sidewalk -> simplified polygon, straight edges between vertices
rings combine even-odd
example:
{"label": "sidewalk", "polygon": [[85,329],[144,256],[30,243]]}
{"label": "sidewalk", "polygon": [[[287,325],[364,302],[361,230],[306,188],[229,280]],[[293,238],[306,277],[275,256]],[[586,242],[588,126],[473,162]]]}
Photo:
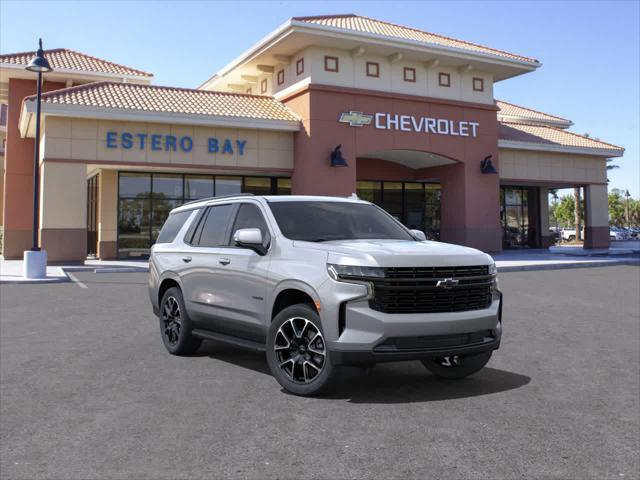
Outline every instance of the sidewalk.
{"label": "sidewalk", "polygon": [[[577,252],[555,253],[549,249],[530,249],[525,250],[508,250],[492,255],[500,272],[535,270],[548,270],[574,268],[582,268],[619,265],[640,265],[640,256],[625,252],[623,254],[611,253],[605,251],[590,255],[588,249],[586,254]],[[582,247],[557,247],[561,249],[579,248],[583,252]]]}
{"label": "sidewalk", "polygon": [[148,272],[148,263],[146,260],[142,261],[135,261],[115,260],[111,261],[93,260],[87,260],[82,264],[58,265],[47,267],[47,277],[42,279],[25,279],[23,276],[23,260],[5,260],[0,257],[0,283],[49,283],[73,281],[73,271],[94,271],[98,273],[142,272]]}
{"label": "sidewalk", "polygon": [[[499,272],[545,270],[622,265],[640,265],[640,255],[625,253],[621,255],[615,254],[599,253],[595,256],[553,253],[546,249],[532,249],[530,250],[509,250],[493,255]],[[148,264],[147,260],[137,261],[113,260],[114,261],[88,260],[83,264],[52,266],[48,266],[46,279],[24,279],[22,271],[22,260],[5,260],[0,257],[0,283],[45,283],[74,281],[73,271],[94,271],[98,273],[148,272]]]}

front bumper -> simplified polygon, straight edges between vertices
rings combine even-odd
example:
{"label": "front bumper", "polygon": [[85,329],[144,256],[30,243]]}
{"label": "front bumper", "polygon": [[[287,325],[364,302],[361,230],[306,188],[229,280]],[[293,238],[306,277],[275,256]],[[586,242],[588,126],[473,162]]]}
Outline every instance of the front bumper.
{"label": "front bumper", "polygon": [[502,294],[498,295],[487,309],[459,312],[428,314],[387,314],[370,309],[366,300],[350,302],[345,307],[345,328],[336,342],[327,341],[327,347],[330,352],[332,363],[336,365],[355,365],[459,355],[469,355],[499,349],[502,332]]}

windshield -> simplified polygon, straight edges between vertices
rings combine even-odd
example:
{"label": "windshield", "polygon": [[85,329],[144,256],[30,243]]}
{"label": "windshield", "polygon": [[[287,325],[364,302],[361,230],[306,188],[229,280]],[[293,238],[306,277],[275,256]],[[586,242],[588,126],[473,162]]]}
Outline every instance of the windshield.
{"label": "windshield", "polygon": [[270,203],[271,210],[284,236],[293,240],[301,240],[318,242],[336,240],[379,239],[415,240],[406,230],[391,217],[379,208],[371,204],[344,202],[320,201],[276,201]]}

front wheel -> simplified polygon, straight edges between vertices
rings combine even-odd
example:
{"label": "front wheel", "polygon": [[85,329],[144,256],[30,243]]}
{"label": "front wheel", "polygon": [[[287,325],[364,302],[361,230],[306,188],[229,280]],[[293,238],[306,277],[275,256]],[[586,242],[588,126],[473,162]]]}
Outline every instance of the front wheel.
{"label": "front wheel", "polygon": [[423,365],[433,374],[438,377],[448,379],[458,379],[467,377],[481,370],[488,362],[492,355],[492,351],[487,351],[479,354],[463,356],[449,356],[426,359],[422,360]]}
{"label": "front wheel", "polygon": [[270,325],[267,342],[267,361],[273,375],[283,388],[294,394],[303,396],[317,394],[327,387],[333,377],[334,369],[329,357],[329,352],[324,338],[319,315],[311,306],[304,304],[289,306],[283,310],[275,317]]}

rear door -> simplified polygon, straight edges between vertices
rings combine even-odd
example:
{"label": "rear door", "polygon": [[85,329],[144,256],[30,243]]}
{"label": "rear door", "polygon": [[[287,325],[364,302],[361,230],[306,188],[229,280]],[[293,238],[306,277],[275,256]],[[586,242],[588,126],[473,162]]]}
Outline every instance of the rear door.
{"label": "rear door", "polygon": [[208,207],[201,217],[194,231],[187,240],[192,245],[182,257],[183,265],[179,273],[182,281],[186,306],[192,320],[197,327],[222,332],[227,332],[229,327],[222,302],[223,296],[221,290],[224,286],[215,279],[221,274],[219,259],[222,254],[229,250],[229,238],[231,223],[237,206],[233,204],[222,204]]}

